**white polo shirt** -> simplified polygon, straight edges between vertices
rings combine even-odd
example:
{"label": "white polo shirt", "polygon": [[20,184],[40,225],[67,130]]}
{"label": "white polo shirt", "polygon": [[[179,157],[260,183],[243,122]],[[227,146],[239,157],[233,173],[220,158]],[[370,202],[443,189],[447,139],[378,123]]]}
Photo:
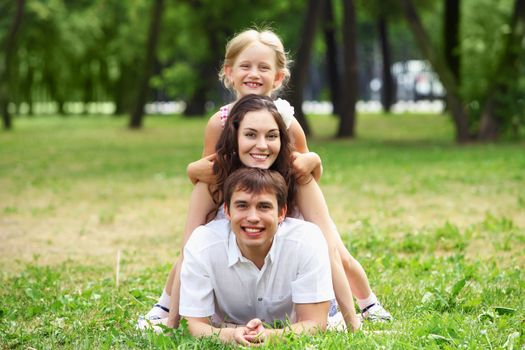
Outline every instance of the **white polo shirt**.
{"label": "white polo shirt", "polygon": [[261,271],[249,260],[243,257],[237,245],[235,235],[232,231],[228,220],[215,220],[195,230],[185,246],[181,277],[180,315],[191,317],[208,317],[214,315],[219,317],[218,321],[244,325],[254,317],[270,323],[278,320],[295,322],[294,304],[323,302],[334,299],[327,245],[319,228],[314,224],[296,219],[286,218],[279,226]]}

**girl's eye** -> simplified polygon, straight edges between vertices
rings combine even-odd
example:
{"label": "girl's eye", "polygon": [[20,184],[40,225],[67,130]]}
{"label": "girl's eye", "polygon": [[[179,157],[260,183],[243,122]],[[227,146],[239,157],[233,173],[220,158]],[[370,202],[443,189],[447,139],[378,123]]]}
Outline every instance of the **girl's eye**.
{"label": "girl's eye", "polygon": [[250,67],[249,66],[248,64],[242,64],[241,67],[242,68],[246,69]]}

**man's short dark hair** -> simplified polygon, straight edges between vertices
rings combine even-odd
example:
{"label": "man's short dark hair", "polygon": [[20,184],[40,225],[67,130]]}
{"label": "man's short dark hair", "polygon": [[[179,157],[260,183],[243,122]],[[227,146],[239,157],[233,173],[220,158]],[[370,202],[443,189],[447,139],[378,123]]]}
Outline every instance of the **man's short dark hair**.
{"label": "man's short dark hair", "polygon": [[264,192],[275,193],[279,211],[287,204],[288,188],[286,182],[280,173],[276,171],[265,169],[243,167],[233,172],[225,181],[223,191],[225,204],[229,209],[232,196],[235,191],[244,191],[249,193],[258,194]]}

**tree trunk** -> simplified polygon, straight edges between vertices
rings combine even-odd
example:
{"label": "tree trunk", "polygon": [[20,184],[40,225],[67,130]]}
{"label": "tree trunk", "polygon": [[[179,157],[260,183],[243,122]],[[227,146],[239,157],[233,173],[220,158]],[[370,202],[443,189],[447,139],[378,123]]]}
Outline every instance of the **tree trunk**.
{"label": "tree trunk", "polygon": [[[206,94],[207,90],[204,83],[200,83],[200,84],[186,103],[186,107],[182,115],[190,117],[197,116],[202,116],[205,114]],[[206,79],[205,74],[198,74],[199,79]]]}
{"label": "tree trunk", "polygon": [[25,2],[24,0],[17,0],[16,5],[16,11],[12,22],[6,37],[5,40],[4,53],[5,55],[3,68],[0,65],[0,112],[2,115],[3,126],[5,130],[10,130],[12,127],[12,119],[9,110],[9,87],[11,83],[10,71],[11,71],[12,62],[16,52],[16,42],[17,36],[23,17]]}
{"label": "tree trunk", "polygon": [[394,102],[394,83],[391,68],[391,53],[388,32],[387,20],[385,16],[381,15],[378,20],[378,25],[380,42],[382,58],[382,78],[381,97],[381,101],[383,108],[385,112],[389,113]]}
{"label": "tree trunk", "polygon": [[525,37],[525,0],[515,0],[512,18],[510,25],[511,32],[508,35],[504,50],[494,73],[494,78],[491,80],[492,84],[489,88],[486,100],[483,107],[478,135],[478,139],[485,141],[492,141],[498,138],[501,127],[500,120],[503,116],[498,116],[501,109],[498,97],[504,95],[509,91],[515,77],[519,75],[521,62],[523,54],[522,44]]}
{"label": "tree trunk", "polygon": [[209,93],[214,87],[217,82],[217,76],[215,68],[216,62],[222,61],[221,60],[220,52],[222,52],[220,42],[223,36],[227,36],[227,34],[223,28],[218,27],[216,28],[210,28],[208,41],[209,49],[209,56],[207,60],[199,65],[197,76],[199,83],[192,95],[188,100],[184,112],[184,116],[196,116],[200,117],[204,115],[206,111],[206,103],[208,100]]}
{"label": "tree trunk", "polygon": [[355,109],[358,93],[357,49],[356,36],[356,14],[354,0],[343,0],[343,11],[344,15],[343,24],[343,61],[344,65],[343,80],[343,94],[342,111],[338,130],[337,137],[355,137]]}
{"label": "tree trunk", "polygon": [[149,81],[153,71],[153,67],[155,63],[155,58],[157,43],[160,32],[160,30],[164,0],[155,0],[152,11],[146,50],[146,59],[144,63],[143,75],[138,90],[138,94],[133,111],[130,117],[129,127],[133,129],[137,129],[141,128],[144,114],[144,107],[149,89]]}
{"label": "tree trunk", "polygon": [[444,19],[444,44],[445,60],[458,85],[460,84],[460,61],[461,59],[459,49],[459,43],[460,37],[459,33],[460,17],[460,0],[445,0]]}
{"label": "tree trunk", "polygon": [[447,92],[446,100],[452,116],[455,127],[457,142],[467,142],[471,140],[471,136],[469,132],[468,119],[467,111],[459,94],[459,88],[457,82],[452,73],[441,57],[432,46],[428,35],[425,30],[414,6],[412,0],[401,0],[400,2],[405,17],[420,49],[423,55],[430,63],[439,77]]}
{"label": "tree trunk", "polygon": [[296,56],[296,60],[291,73],[290,86],[291,92],[288,96],[291,104],[295,110],[295,117],[301,125],[306,135],[310,135],[310,130],[302,109],[303,97],[303,91],[307,76],[310,59],[311,50],[313,43],[316,27],[320,11],[321,12],[323,0],[309,0],[308,2],[306,14],[304,18],[302,34],[299,39],[300,41]]}
{"label": "tree trunk", "polygon": [[327,49],[326,52],[326,62],[327,74],[330,88],[330,92],[333,108],[333,113],[337,115],[341,115],[341,100],[340,102],[341,90],[338,69],[338,62],[337,45],[335,35],[335,29],[336,25],[333,13],[332,0],[325,0],[325,4],[323,14],[324,15],[323,26],[324,37]]}

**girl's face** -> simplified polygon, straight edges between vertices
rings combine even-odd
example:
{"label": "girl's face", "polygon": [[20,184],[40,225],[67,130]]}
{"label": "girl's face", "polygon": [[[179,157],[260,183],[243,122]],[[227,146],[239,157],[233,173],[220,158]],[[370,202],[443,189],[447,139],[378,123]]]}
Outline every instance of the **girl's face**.
{"label": "girl's face", "polygon": [[280,135],[278,126],[272,114],[267,110],[260,110],[246,113],[239,126],[238,133],[238,152],[240,160],[245,166],[266,169],[270,168],[277,158],[281,147]]}
{"label": "girl's face", "polygon": [[249,94],[253,94],[270,96],[273,90],[281,86],[284,77],[284,73],[277,70],[275,52],[269,47],[259,42],[254,42],[239,53],[232,66],[225,66],[225,74],[231,82],[239,98]]}

